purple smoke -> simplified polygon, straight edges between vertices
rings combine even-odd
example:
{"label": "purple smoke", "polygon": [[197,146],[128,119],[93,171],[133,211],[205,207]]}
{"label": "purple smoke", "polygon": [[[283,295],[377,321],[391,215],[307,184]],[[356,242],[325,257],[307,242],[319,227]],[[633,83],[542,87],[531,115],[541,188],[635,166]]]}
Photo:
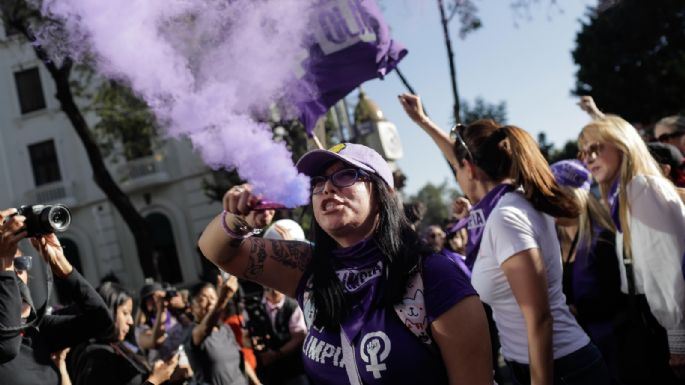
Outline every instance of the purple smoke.
{"label": "purple smoke", "polygon": [[147,102],[171,137],[188,136],[207,164],[213,167],[236,167],[241,177],[249,181],[258,193],[291,207],[309,202],[308,178],[297,173],[284,143],[273,143],[270,126],[255,120],[254,115],[267,113],[272,102],[292,98],[294,72],[302,71],[301,64],[306,55],[305,45],[313,2],[301,0],[43,0],[43,15],[63,21],[67,34],[69,55],[77,57],[87,54],[95,58],[97,69],[104,76],[124,81]]}

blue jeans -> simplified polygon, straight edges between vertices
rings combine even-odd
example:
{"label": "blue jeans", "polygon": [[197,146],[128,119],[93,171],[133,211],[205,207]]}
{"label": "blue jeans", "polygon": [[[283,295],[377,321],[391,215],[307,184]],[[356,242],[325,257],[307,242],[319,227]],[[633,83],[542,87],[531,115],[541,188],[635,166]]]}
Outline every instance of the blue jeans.
{"label": "blue jeans", "polygon": [[[610,385],[611,383],[609,372],[597,347],[590,342],[589,344],[568,355],[554,360],[553,375],[554,385]],[[530,385],[530,369],[528,364],[523,364],[507,360],[506,362],[511,369],[514,381],[516,385]]]}

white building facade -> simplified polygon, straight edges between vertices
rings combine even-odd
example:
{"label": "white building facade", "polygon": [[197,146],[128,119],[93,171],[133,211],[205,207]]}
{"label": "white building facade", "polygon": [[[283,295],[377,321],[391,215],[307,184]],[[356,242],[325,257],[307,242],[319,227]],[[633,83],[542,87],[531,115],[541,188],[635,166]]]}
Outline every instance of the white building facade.
{"label": "white building facade", "polygon": [[[138,289],[144,281],[133,238],[125,223],[94,182],[91,169],[84,148],[67,118],[60,110],[52,78],[26,42],[17,35],[8,36],[0,22],[0,185],[0,207],[5,208],[28,204],[63,203],[73,211],[70,229],[59,235],[68,256],[90,282],[97,284],[106,274],[113,273],[129,288]],[[109,170],[135,206],[152,225],[155,241],[162,252],[159,263],[165,280],[177,285],[197,281],[202,271],[202,263],[196,251],[196,242],[202,229],[221,209],[220,203],[211,201],[204,193],[203,179],[211,179],[211,174],[186,141],[167,140],[151,156],[130,161],[107,162]],[[97,121],[93,114],[85,116],[90,126]],[[27,243],[24,248],[31,250]]]}

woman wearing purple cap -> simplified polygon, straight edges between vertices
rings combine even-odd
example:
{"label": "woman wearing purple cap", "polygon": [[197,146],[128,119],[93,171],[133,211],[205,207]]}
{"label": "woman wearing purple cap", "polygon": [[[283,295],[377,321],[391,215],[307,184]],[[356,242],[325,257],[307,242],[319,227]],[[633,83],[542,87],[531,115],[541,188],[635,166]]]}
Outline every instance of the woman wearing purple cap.
{"label": "woman wearing purple cap", "polygon": [[252,231],[242,218],[249,213],[257,198],[251,194],[249,185],[233,187],[224,197],[224,212],[211,222],[203,233],[199,245],[204,255],[224,270],[273,288],[298,299],[310,328],[302,349],[305,370],[314,384],[492,384],[492,369],[488,331],[484,311],[459,258],[441,253],[434,253],[424,245],[406,220],[393,188],[392,172],[381,156],[367,146],[345,143],[326,150],[314,150],[304,155],[297,164],[298,170],[311,177],[314,246],[299,242],[248,238]]}
{"label": "woman wearing purple cap", "polygon": [[578,160],[561,160],[550,166],[556,181],[573,195],[580,208],[580,215],[577,222],[557,226],[562,253],[563,271],[563,289],[566,299],[578,321],[593,342],[599,349],[610,371],[614,384],[620,384],[617,361],[617,343],[614,331],[614,321],[619,313],[625,309],[626,298],[620,291],[620,281],[618,263],[615,248],[615,229],[608,211],[591,192],[592,176],[589,170]]}
{"label": "woman wearing purple cap", "polygon": [[600,353],[571,314],[562,292],[562,271],[560,249],[555,227],[555,218],[577,218],[579,210],[573,198],[556,183],[547,163],[533,138],[522,129],[514,126],[501,126],[492,120],[479,120],[466,127],[457,124],[448,136],[426,117],[417,95],[403,94],[399,99],[409,116],[431,136],[455,169],[457,180],[464,193],[473,203],[468,222],[469,236],[466,262],[472,269],[472,283],[483,301],[491,306],[498,331],[502,353],[518,384],[610,384],[609,375]]}
{"label": "woman wearing purple cap", "polygon": [[617,230],[616,238],[621,284],[621,290],[629,296],[629,313],[616,330],[620,337],[619,359],[622,381],[627,384],[681,384],[685,378],[685,283],[681,271],[685,249],[685,208],[672,183],[664,177],[635,128],[618,116],[607,115],[586,125],[579,136],[579,157],[588,167],[599,184],[603,199],[608,203],[612,220]]}

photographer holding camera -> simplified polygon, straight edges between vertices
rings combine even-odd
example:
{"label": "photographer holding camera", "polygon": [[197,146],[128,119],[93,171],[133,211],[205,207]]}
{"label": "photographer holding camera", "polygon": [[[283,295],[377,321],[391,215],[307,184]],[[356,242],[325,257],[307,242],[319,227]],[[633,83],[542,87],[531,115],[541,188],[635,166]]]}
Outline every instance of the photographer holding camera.
{"label": "photographer holding camera", "polygon": [[[34,210],[22,210],[21,216],[15,208],[0,210],[0,376],[3,384],[12,385],[36,384],[47,385],[60,384],[60,374],[51,359],[51,354],[107,332],[113,327],[113,321],[103,301],[88,282],[73,268],[64,255],[58,239],[52,231],[65,229],[54,225],[56,220],[63,222],[65,211],[60,211],[58,217],[49,206],[50,215],[43,218]],[[51,274],[64,285],[66,291],[82,312],[74,315],[44,315],[47,303],[39,309],[35,309],[27,283],[32,259],[22,255],[17,243],[27,237],[49,266],[48,278]]]}
{"label": "photographer holding camera", "polygon": [[167,359],[186,339],[192,325],[192,321],[187,313],[187,305],[177,290],[172,287],[164,287],[161,283],[153,282],[143,286],[140,293],[140,308],[135,327],[136,344],[146,352],[146,356],[149,362],[153,362],[158,359]]}

